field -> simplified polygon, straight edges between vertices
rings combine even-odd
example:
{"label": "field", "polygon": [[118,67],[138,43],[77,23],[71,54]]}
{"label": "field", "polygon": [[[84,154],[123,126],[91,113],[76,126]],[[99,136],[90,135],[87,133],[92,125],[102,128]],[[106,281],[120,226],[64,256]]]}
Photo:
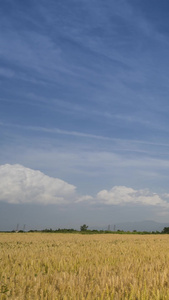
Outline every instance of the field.
{"label": "field", "polygon": [[169,235],[119,235],[113,234],[93,235],[42,233],[0,233],[0,299],[17,299],[22,300],[31,299],[61,299],[66,300],[71,299],[75,300],[92,299],[90,300],[101,299],[105,300],[112,299],[148,299],[169,299]]}

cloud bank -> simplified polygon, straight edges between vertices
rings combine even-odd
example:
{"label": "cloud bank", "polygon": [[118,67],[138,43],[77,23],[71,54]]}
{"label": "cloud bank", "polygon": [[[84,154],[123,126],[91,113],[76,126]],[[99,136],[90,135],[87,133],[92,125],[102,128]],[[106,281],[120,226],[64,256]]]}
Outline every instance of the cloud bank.
{"label": "cloud bank", "polygon": [[59,204],[66,203],[74,197],[76,187],[64,181],[57,178],[53,178],[45,175],[41,172],[30,169],[17,164],[13,165],[8,164],[0,166],[0,200],[9,203],[21,204],[22,203],[31,203],[54,204]]}
{"label": "cloud bank", "polygon": [[12,165],[6,164],[0,166],[0,201],[16,204],[32,203],[37,204],[59,204],[78,203],[85,203],[95,205],[95,204],[110,205],[130,205],[155,206],[166,208],[169,208],[169,204],[167,201],[169,197],[168,193],[161,196],[155,193],[151,193],[148,189],[142,190],[135,190],[132,188],[124,186],[115,186],[109,190],[102,190],[98,192],[96,196],[86,195],[78,195],[75,186],[57,178],[53,178],[46,175],[39,171],[30,169],[18,164]]}
{"label": "cloud bank", "polygon": [[116,205],[137,204],[154,206],[158,205],[160,206],[169,207],[169,205],[165,200],[161,199],[159,195],[155,193],[150,193],[148,189],[142,190],[134,190],[134,189],[123,186],[116,186],[109,190],[104,190],[100,191],[97,195],[97,198],[99,202],[104,203],[108,205]]}

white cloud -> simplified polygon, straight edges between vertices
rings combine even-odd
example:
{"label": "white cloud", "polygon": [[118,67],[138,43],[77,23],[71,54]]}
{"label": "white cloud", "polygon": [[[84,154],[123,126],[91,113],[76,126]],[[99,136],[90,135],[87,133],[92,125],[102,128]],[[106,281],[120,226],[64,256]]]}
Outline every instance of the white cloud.
{"label": "white cloud", "polygon": [[169,204],[167,201],[169,197],[169,194],[165,194],[161,196],[155,193],[151,193],[148,189],[142,190],[137,190],[124,186],[115,186],[109,190],[100,190],[95,197],[90,195],[78,195],[76,192],[76,187],[62,180],[48,176],[39,171],[30,169],[18,164],[12,165],[6,164],[0,166],[0,200],[8,203],[21,204],[27,203],[52,204],[82,203],[93,204],[100,203],[104,205],[137,205],[158,207],[165,208],[169,208]]}
{"label": "white cloud", "polygon": [[76,187],[61,180],[57,178],[53,178],[45,175],[41,172],[30,169],[17,164],[13,165],[6,164],[0,166],[0,201],[4,201],[10,203],[32,203],[53,204],[57,204],[66,203],[74,199],[75,195],[75,191]]}
{"label": "white cloud", "polygon": [[95,199],[91,196],[89,195],[86,195],[79,197],[76,202],[78,203],[79,202],[90,202],[94,200]]}
{"label": "white cloud", "polygon": [[143,205],[158,206],[169,207],[169,203],[162,199],[158,194],[154,193],[150,193],[149,190],[134,190],[134,189],[123,186],[116,186],[109,190],[103,190],[98,193],[96,199],[100,202],[109,205],[115,205],[138,204]]}

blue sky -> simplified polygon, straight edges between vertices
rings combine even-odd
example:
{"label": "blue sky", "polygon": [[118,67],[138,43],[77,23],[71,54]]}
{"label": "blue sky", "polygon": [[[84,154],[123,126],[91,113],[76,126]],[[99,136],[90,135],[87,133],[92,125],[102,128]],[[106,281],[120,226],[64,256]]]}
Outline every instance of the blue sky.
{"label": "blue sky", "polygon": [[[11,227],[16,222],[30,222],[26,219],[19,221],[16,216],[17,209],[27,210],[28,201],[31,208],[46,210],[46,226],[55,225],[54,216],[50,218],[50,212],[56,209],[58,222],[57,226],[79,226],[81,220],[92,225],[105,224],[119,221],[152,219],[160,221],[168,220],[169,168],[169,99],[169,23],[168,18],[169,4],[167,0],[158,1],[154,0],[147,1],[141,0],[112,1],[90,0],[34,1],[6,0],[0,2],[0,122],[0,163],[1,167],[0,176],[6,179],[7,186],[1,185],[0,206],[5,207],[7,219],[11,219]],[[62,193],[63,199],[75,199],[66,204],[58,202],[58,189],[54,195],[57,201],[51,200],[46,176],[64,181],[68,188],[70,183],[76,192],[73,196]],[[24,180],[30,176],[30,168],[35,178],[38,170],[44,174],[43,192],[48,191],[49,200],[45,205],[35,198],[31,192],[34,181],[39,188],[39,182],[34,179],[26,192],[23,188]],[[43,226],[43,213],[36,218],[29,214],[32,226]],[[11,200],[17,185],[16,199]],[[0,226],[6,229],[7,224],[1,221]],[[25,201],[16,201],[22,194]],[[101,199],[99,195],[101,191],[106,191]],[[17,177],[17,183],[13,182],[12,176]],[[8,189],[8,195],[4,194],[4,189]],[[143,199],[143,195],[147,201],[146,206]],[[156,201],[154,195],[161,200]]]}

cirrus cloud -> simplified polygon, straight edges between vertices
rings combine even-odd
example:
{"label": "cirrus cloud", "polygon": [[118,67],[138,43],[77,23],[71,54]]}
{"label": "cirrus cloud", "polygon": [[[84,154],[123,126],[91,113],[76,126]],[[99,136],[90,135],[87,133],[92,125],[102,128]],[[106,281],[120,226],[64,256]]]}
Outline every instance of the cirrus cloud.
{"label": "cirrus cloud", "polygon": [[0,200],[9,203],[21,204],[22,203],[30,203],[53,204],[57,204],[66,203],[74,199],[76,187],[64,181],[57,178],[53,178],[46,175],[39,171],[38,171],[23,167],[23,166],[18,164],[12,165],[6,164],[0,166]]}

